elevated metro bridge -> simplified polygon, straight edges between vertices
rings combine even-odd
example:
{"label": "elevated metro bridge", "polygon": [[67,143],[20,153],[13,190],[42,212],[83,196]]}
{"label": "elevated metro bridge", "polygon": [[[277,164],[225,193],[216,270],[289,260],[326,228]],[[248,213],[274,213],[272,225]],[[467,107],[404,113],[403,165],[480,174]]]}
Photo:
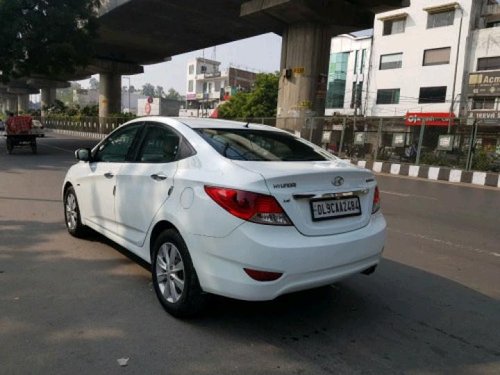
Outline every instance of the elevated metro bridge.
{"label": "elevated metro bridge", "polygon": [[[96,41],[96,53],[92,64],[72,77],[60,77],[61,81],[82,79],[94,74],[100,73],[100,116],[104,117],[111,113],[120,111],[121,76],[142,73],[145,65],[167,61],[175,55],[271,32],[283,36],[281,66],[282,71],[296,67],[303,68],[302,74],[296,76],[287,74],[280,81],[278,116],[288,116],[292,114],[300,119],[306,112],[323,113],[325,98],[317,94],[320,77],[328,73],[328,62],[331,37],[339,34],[373,27],[373,20],[376,13],[410,5],[408,0],[204,0],[104,0],[99,16],[99,35]],[[49,105],[55,98],[55,87],[60,87],[60,82],[54,84],[39,77],[28,79],[16,86],[26,85],[26,91],[42,88],[42,105]],[[0,95],[15,95],[9,87],[0,88]],[[18,88],[15,93],[22,92]]]}

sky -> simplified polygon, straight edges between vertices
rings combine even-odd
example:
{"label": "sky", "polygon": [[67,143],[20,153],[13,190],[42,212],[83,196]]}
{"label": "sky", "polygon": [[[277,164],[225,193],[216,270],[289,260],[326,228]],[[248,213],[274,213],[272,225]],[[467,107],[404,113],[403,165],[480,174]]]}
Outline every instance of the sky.
{"label": "sky", "polygon": [[[136,75],[130,76],[130,84],[136,88],[141,88],[146,83],[150,83],[156,86],[162,86],[166,92],[172,87],[182,95],[186,95],[187,81],[186,77],[187,67],[187,62],[197,57],[203,57],[216,60],[221,62],[222,71],[230,65],[244,69],[261,72],[273,72],[279,70],[281,51],[281,37],[272,33],[259,36],[245,39],[238,41],[216,46],[214,55],[214,48],[209,48],[179,55],[172,57],[171,61],[144,67],[144,73]],[[78,81],[85,88],[89,88],[88,80]],[[122,79],[122,86],[128,86],[128,79]],[[99,79],[98,75],[94,76]]]}

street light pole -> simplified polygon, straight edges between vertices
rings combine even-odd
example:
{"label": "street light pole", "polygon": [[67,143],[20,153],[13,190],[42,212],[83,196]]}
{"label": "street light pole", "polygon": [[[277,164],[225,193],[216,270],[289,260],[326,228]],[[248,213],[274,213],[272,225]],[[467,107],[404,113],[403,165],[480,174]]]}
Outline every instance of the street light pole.
{"label": "street light pole", "polygon": [[131,113],[131,111],[130,104],[131,106],[130,99],[130,77],[128,76],[124,76],[121,78],[129,80],[128,81],[128,112]]}

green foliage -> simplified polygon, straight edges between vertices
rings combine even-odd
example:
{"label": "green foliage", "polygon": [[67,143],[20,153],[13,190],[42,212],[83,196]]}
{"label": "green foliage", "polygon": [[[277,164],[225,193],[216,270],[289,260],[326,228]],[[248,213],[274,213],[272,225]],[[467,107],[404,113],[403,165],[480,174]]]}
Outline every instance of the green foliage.
{"label": "green foliage", "polygon": [[91,90],[98,90],[99,88],[99,79],[98,81],[95,77],[91,77],[89,81],[89,86]]}
{"label": "green foliage", "polygon": [[152,84],[148,83],[147,82],[144,86],[143,84],[142,93],[142,94],[149,97],[149,96],[154,97],[155,95],[155,88]]}
{"label": "green foliage", "polygon": [[256,80],[251,91],[247,93],[240,92],[230,98],[230,100],[219,107],[219,117],[224,118],[243,118],[266,117],[276,117],[277,100],[279,83],[279,72],[275,73],[265,73],[257,74]]}
{"label": "green foliage", "polygon": [[173,88],[170,88],[166,96],[167,99],[180,100],[178,101],[182,100],[182,96]]}
{"label": "green foliage", "polygon": [[473,159],[472,165],[472,169],[478,171],[486,171],[490,170],[491,164],[492,164],[489,156],[487,152],[482,150],[480,151],[475,153]]}
{"label": "green foliage", "polygon": [[96,36],[97,20],[97,10],[101,0],[0,0],[0,12],[1,16],[0,31],[0,80],[4,82],[20,77],[37,74],[49,77],[54,77],[73,73],[77,67],[87,65],[93,53],[93,41]]}

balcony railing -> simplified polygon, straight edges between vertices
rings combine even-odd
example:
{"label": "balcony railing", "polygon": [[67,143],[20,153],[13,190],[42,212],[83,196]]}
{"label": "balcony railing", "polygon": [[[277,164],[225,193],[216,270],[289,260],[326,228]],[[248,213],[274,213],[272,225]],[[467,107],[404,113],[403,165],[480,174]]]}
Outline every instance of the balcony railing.
{"label": "balcony railing", "polygon": [[483,16],[487,16],[500,15],[500,4],[492,4],[484,7],[483,12]]}

